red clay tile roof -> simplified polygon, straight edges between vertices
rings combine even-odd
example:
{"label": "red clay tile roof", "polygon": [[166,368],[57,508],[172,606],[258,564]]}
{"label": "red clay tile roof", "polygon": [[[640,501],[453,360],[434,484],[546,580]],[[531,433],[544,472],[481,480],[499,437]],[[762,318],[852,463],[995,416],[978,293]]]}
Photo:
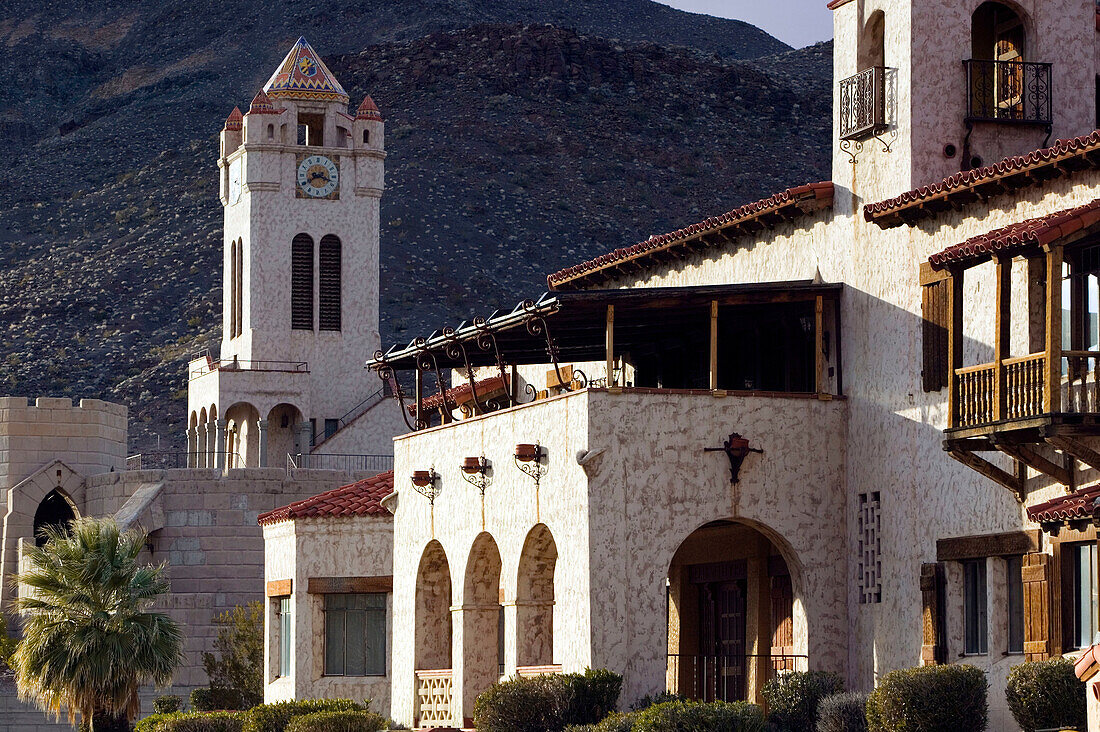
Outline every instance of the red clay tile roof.
{"label": "red clay tile roof", "polygon": [[1083,169],[1100,167],[1100,129],[1087,135],[1066,140],[1059,140],[1051,147],[1004,159],[993,165],[961,172],[944,179],[940,182],[912,190],[890,199],[864,206],[865,219],[885,229],[895,227],[997,194],[1035,184]]}
{"label": "red clay tile roof", "polygon": [[[475,385],[480,398],[497,390],[507,388],[508,381],[500,376],[496,376],[476,381]],[[452,405],[471,395],[471,385],[467,382],[451,388],[446,391],[447,399]],[[423,409],[433,409],[442,405],[442,396],[437,393],[422,399],[422,405]],[[415,403],[407,407],[410,414],[415,414]]]}
{"label": "red clay tile roof", "polygon": [[1100,495],[1100,484],[1079,490],[1072,494],[1058,497],[1040,504],[1027,508],[1028,517],[1031,521],[1042,524],[1057,523],[1086,519],[1091,519],[1093,510],[1093,503]]}
{"label": "red clay tile roof", "polygon": [[381,504],[381,500],[393,492],[394,481],[393,470],[346,485],[288,505],[260,515],[257,520],[260,526],[294,519],[324,517],[367,516],[388,516],[393,515]]}
{"label": "red clay tile roof", "polygon": [[367,95],[363,100],[357,110],[356,119],[360,119],[381,121],[382,117],[378,108],[371,96]]}
{"label": "red clay tile roof", "polygon": [[[710,246],[727,241],[730,237],[758,231],[812,212],[832,206],[834,188],[832,182],[820,182],[789,189],[772,196],[666,234],[653,236],[644,241],[551,274],[546,279],[551,290],[578,288],[604,270],[618,268],[629,262],[637,262],[681,246]],[[712,240],[705,239],[709,235],[714,235]]]}
{"label": "red clay tile roof", "polygon": [[249,114],[277,114],[282,112],[282,109],[276,109],[267,94],[261,89],[255,96],[250,104],[249,110]]}
{"label": "red clay tile roof", "polygon": [[243,123],[243,116],[239,108],[235,106],[225,122],[224,129],[227,130],[241,130]]}
{"label": "red clay tile roof", "polygon": [[990,259],[994,253],[1014,254],[1022,250],[1037,248],[1068,237],[1077,232],[1087,230],[1100,222],[1100,198],[1082,206],[1015,223],[987,233],[973,237],[962,243],[950,247],[930,257],[929,261],[934,269],[941,269],[952,264],[971,266]]}

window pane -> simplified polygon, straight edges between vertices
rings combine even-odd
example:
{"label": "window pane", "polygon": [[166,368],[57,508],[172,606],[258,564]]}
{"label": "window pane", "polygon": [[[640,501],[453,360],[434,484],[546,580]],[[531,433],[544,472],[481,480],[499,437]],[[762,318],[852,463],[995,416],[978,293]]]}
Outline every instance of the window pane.
{"label": "window pane", "polygon": [[292,642],[291,619],[291,599],[288,597],[280,599],[280,677],[286,677],[291,675],[291,650]]}
{"label": "window pane", "polygon": [[985,559],[964,562],[965,600],[965,652],[976,654],[987,653],[987,623]]}
{"label": "window pane", "polygon": [[1097,618],[1097,590],[1094,580],[1096,569],[1096,544],[1079,544],[1074,547],[1074,642],[1077,648],[1086,648],[1095,643]]}
{"label": "window pane", "polygon": [[384,608],[380,610],[374,609],[365,613],[366,625],[364,636],[365,673],[369,675],[386,675],[385,663],[386,633],[386,614]]}
{"label": "window pane", "polygon": [[1018,653],[1024,651],[1024,618],[1022,568],[1022,557],[1018,556],[1006,557],[1006,580],[1008,607],[1008,651]]}
{"label": "window pane", "polygon": [[345,675],[352,676],[364,676],[365,665],[364,634],[365,615],[363,611],[357,610],[351,610],[346,613],[345,660]]}
{"label": "window pane", "polygon": [[345,671],[344,657],[345,625],[345,612],[341,610],[326,610],[325,615],[325,675],[343,675]]}

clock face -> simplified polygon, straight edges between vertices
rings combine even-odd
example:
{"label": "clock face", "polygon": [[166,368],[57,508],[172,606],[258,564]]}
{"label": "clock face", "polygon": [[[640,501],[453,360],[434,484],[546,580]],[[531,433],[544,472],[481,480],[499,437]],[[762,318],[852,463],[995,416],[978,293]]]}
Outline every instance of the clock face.
{"label": "clock face", "polygon": [[228,197],[229,205],[235,205],[240,199],[242,191],[242,178],[241,161],[238,159],[230,163],[229,172],[229,182]]}
{"label": "clock face", "polygon": [[339,171],[337,165],[328,157],[321,155],[313,155],[303,158],[297,167],[297,182],[300,191],[312,198],[325,198],[333,194],[337,189],[339,181]]}

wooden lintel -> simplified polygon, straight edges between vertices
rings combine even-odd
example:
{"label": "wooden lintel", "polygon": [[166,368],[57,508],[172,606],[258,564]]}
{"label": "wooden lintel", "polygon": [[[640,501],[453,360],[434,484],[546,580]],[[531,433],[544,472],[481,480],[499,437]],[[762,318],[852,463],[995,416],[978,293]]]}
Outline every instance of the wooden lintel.
{"label": "wooden lintel", "polygon": [[1056,464],[1027,447],[1022,445],[997,442],[996,446],[1000,451],[1032,468],[1049,476],[1060,483],[1068,486],[1071,480],[1070,473],[1065,467]]}
{"label": "wooden lintel", "polygon": [[1011,474],[984,459],[964,450],[949,450],[948,455],[984,476],[1010,490],[1015,494],[1018,500],[1023,501],[1025,484],[1018,476]]}
{"label": "wooden lintel", "polygon": [[1046,436],[1046,442],[1053,447],[1069,455],[1096,470],[1100,470],[1100,453],[1071,437],[1063,435]]}
{"label": "wooden lintel", "polygon": [[1041,543],[1040,532],[1037,528],[1031,530],[973,536],[955,537],[936,540],[937,561],[956,561],[997,556],[1016,555],[1039,551]]}

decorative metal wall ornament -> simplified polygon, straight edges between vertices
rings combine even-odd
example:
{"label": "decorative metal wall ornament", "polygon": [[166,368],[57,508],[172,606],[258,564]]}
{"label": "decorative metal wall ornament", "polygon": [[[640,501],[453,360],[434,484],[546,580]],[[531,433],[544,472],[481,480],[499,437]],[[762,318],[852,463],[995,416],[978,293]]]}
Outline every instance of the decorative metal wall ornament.
{"label": "decorative metal wall ornament", "polygon": [[487,487],[492,484],[491,469],[491,464],[483,455],[479,457],[466,457],[460,467],[463,479],[478,488],[483,497]]}
{"label": "decorative metal wall ornament", "polygon": [[432,467],[426,471],[415,471],[410,478],[412,484],[415,490],[429,499],[430,504],[434,507],[434,500],[439,495],[438,484],[439,476]]}
{"label": "decorative metal wall ornament", "polygon": [[[525,324],[527,331],[534,337],[544,336],[546,341],[546,351],[552,362],[560,385],[565,383],[560,367],[556,343],[552,337],[545,318],[537,314],[532,314],[526,319]],[[523,308],[529,312],[533,312],[535,308],[533,301],[528,300],[523,303]]]}
{"label": "decorative metal wall ornament", "polygon": [[475,342],[479,349],[487,352],[492,350],[497,364],[502,381],[505,385],[505,390],[507,397],[507,406],[514,406],[515,402],[512,396],[512,386],[509,382],[506,372],[506,365],[502,358],[494,333],[488,326],[483,318],[478,317],[473,320],[474,327],[479,331]]}
{"label": "decorative metal wall ornament", "polygon": [[[432,371],[436,377],[438,393],[440,400],[440,411],[442,423],[447,423],[451,421],[451,412],[458,407],[450,398],[449,394],[435,355],[431,350],[423,347],[425,343],[424,338],[418,338],[414,344],[423,348],[416,356],[417,368],[422,372]],[[428,426],[425,419],[418,422],[418,429],[424,429]]]}
{"label": "decorative metal wall ornament", "polygon": [[447,327],[443,329],[443,337],[448,339],[444,347],[444,352],[448,358],[456,361],[461,359],[464,364],[467,379],[471,392],[471,406],[464,405],[460,408],[465,417],[482,414],[482,411],[477,392],[473,372],[466,349],[462,341],[455,336],[454,328]]}
{"label": "decorative metal wall ornament", "polygon": [[516,445],[514,458],[516,466],[524,473],[533,479],[537,491],[539,487],[541,479],[548,471],[548,466],[544,464],[546,453],[545,449],[537,442],[533,444],[522,443]]}
{"label": "decorative metal wall ornament", "polygon": [[423,428],[418,424],[410,421],[404,398],[405,394],[400,382],[396,380],[393,368],[385,361],[383,352],[377,349],[374,355],[375,361],[379,364],[376,369],[379,377],[384,383],[389,383],[394,385],[392,398],[397,401],[404,421],[410,431],[416,431]]}
{"label": "decorative metal wall ornament", "polygon": [[750,452],[762,454],[763,450],[749,447],[749,440],[736,433],[731,433],[721,447],[709,448],[704,448],[704,452],[724,452],[728,457],[730,464],[731,484],[737,484],[739,480],[739,471],[744,460]]}

